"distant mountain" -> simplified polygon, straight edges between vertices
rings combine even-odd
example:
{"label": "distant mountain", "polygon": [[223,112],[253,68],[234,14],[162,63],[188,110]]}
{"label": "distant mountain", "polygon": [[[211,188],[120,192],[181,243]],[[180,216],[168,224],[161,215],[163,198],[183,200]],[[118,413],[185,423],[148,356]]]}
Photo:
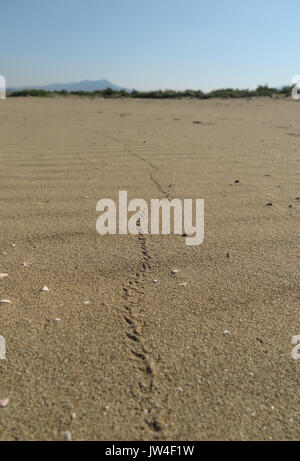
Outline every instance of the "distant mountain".
{"label": "distant mountain", "polygon": [[26,89],[40,89],[48,91],[56,91],[67,90],[68,92],[75,91],[85,91],[92,92],[98,90],[102,90],[110,88],[116,91],[124,90],[130,92],[132,91],[129,89],[112,84],[109,80],[103,79],[104,80],[93,81],[85,80],[80,82],[70,83],[60,83],[52,84],[41,86],[37,85],[27,86],[15,88],[8,88],[7,91],[20,91]]}

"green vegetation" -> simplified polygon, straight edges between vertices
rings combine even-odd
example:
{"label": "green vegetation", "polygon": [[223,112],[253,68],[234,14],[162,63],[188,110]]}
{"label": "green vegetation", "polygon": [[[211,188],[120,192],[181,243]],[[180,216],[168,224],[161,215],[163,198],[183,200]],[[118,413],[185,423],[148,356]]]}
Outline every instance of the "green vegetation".
{"label": "green vegetation", "polygon": [[65,90],[51,92],[39,89],[32,89],[13,92],[7,95],[9,97],[25,97],[29,96],[36,97],[49,97],[57,95],[68,96],[83,96],[93,98],[97,97],[110,98],[120,98],[124,97],[128,98],[157,99],[171,99],[194,98],[199,99],[222,98],[222,99],[235,98],[270,97],[276,97],[281,96],[288,97],[291,93],[292,87],[286,86],[280,89],[271,88],[266,85],[264,86],[258,86],[256,90],[242,89],[233,89],[231,88],[215,90],[205,93],[200,90],[196,90],[188,89],[184,91],[165,90],[147,91],[142,91],[133,90],[131,93],[124,90],[116,91],[109,88],[92,92],[82,91],[73,91],[69,93]]}
{"label": "green vegetation", "polygon": [[25,97],[29,96],[36,97],[44,97],[49,96],[53,93],[44,90],[36,89],[31,89],[29,90],[23,90],[10,93],[6,96],[11,97]]}

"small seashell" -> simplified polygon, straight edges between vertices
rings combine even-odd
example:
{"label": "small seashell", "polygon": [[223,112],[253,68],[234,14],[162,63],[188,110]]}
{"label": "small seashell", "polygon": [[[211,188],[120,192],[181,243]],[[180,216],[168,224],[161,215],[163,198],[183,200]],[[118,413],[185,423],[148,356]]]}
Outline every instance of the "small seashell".
{"label": "small seashell", "polygon": [[24,262],[21,264],[25,267],[29,267],[32,266],[32,263],[28,262]]}
{"label": "small seashell", "polygon": [[1,255],[6,255],[8,253],[4,252],[1,252]]}
{"label": "small seashell", "polygon": [[4,303],[11,304],[11,301],[7,299],[2,299],[1,298],[0,303]]}
{"label": "small seashell", "polygon": [[185,286],[188,284],[185,282],[183,283],[179,283],[179,286]]}
{"label": "small seashell", "polygon": [[227,330],[226,330],[222,332],[224,333],[222,334],[227,335],[231,333]]}
{"label": "small seashell", "polygon": [[180,385],[177,389],[178,392],[182,393],[183,391],[183,389]]}
{"label": "small seashell", "polygon": [[56,321],[58,322],[62,320],[59,318],[55,318],[55,322]]}
{"label": "small seashell", "polygon": [[49,288],[48,287],[44,285],[42,289],[42,291],[49,291]]}
{"label": "small seashell", "polygon": [[90,304],[90,301],[84,301],[83,304],[86,305]]}
{"label": "small seashell", "polygon": [[0,400],[0,406],[1,408],[5,408],[8,404],[9,400],[9,398],[4,399]]}
{"label": "small seashell", "polygon": [[175,274],[179,271],[175,269],[174,269],[170,272],[173,274]]}
{"label": "small seashell", "polygon": [[68,441],[71,441],[72,439],[71,433],[70,431],[66,431],[64,434],[64,439]]}
{"label": "small seashell", "polygon": [[0,273],[0,279],[5,279],[3,278],[8,277],[8,274],[6,273]]}
{"label": "small seashell", "polygon": [[155,279],[154,278],[153,283],[157,283],[158,281],[159,280]]}
{"label": "small seashell", "polygon": [[71,419],[74,420],[76,419],[76,413],[75,412],[71,414]]}

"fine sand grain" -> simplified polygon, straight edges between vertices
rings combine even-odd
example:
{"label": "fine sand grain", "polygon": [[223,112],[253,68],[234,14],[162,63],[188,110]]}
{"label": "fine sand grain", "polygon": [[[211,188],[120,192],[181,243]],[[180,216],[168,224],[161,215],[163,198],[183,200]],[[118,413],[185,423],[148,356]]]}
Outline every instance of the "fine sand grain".
{"label": "fine sand grain", "polygon": [[[12,303],[0,303],[0,334],[6,339],[6,360],[0,360],[0,399],[6,403],[0,409],[0,440],[123,440],[300,439],[299,396],[300,361],[292,359],[292,335],[300,335],[299,242],[300,104],[288,99],[181,101],[110,100],[56,97],[47,99],[23,98],[0,101],[0,272],[7,275],[0,280],[0,298]],[[100,236],[96,231],[96,202],[103,197],[117,200],[119,190],[127,190],[129,198],[205,198],[205,239],[202,246],[187,247],[182,236]]]}

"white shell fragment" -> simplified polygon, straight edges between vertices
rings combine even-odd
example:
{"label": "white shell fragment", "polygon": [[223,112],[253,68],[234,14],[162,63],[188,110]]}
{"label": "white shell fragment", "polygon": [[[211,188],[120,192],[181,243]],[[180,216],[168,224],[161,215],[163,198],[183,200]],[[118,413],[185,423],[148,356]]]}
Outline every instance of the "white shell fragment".
{"label": "white shell fragment", "polygon": [[170,272],[173,274],[175,274],[179,271],[175,269],[174,269]]}
{"label": "white shell fragment", "polygon": [[5,279],[3,278],[8,277],[8,274],[6,273],[0,273],[0,279]]}
{"label": "white shell fragment", "polygon": [[45,284],[42,289],[42,291],[49,291],[49,289]]}
{"label": "white shell fragment", "polygon": [[90,301],[84,301],[83,304],[86,305],[90,304]]}
{"label": "white shell fragment", "polygon": [[8,398],[0,400],[0,408],[4,408],[8,405],[9,399],[10,398]]}
{"label": "white shell fragment", "polygon": [[188,284],[185,282],[183,283],[179,283],[179,286],[185,286]]}
{"label": "white shell fragment", "polygon": [[0,302],[1,303],[11,304],[11,301],[7,299],[1,299]]}
{"label": "white shell fragment", "polygon": [[227,335],[231,333],[227,330],[226,330],[222,332],[224,333],[222,334]]}
{"label": "white shell fragment", "polygon": [[70,431],[66,431],[64,434],[64,439],[68,441],[71,441],[72,439],[71,433]]}
{"label": "white shell fragment", "polygon": [[157,283],[158,281],[159,280],[155,279],[154,278],[153,283]]}

